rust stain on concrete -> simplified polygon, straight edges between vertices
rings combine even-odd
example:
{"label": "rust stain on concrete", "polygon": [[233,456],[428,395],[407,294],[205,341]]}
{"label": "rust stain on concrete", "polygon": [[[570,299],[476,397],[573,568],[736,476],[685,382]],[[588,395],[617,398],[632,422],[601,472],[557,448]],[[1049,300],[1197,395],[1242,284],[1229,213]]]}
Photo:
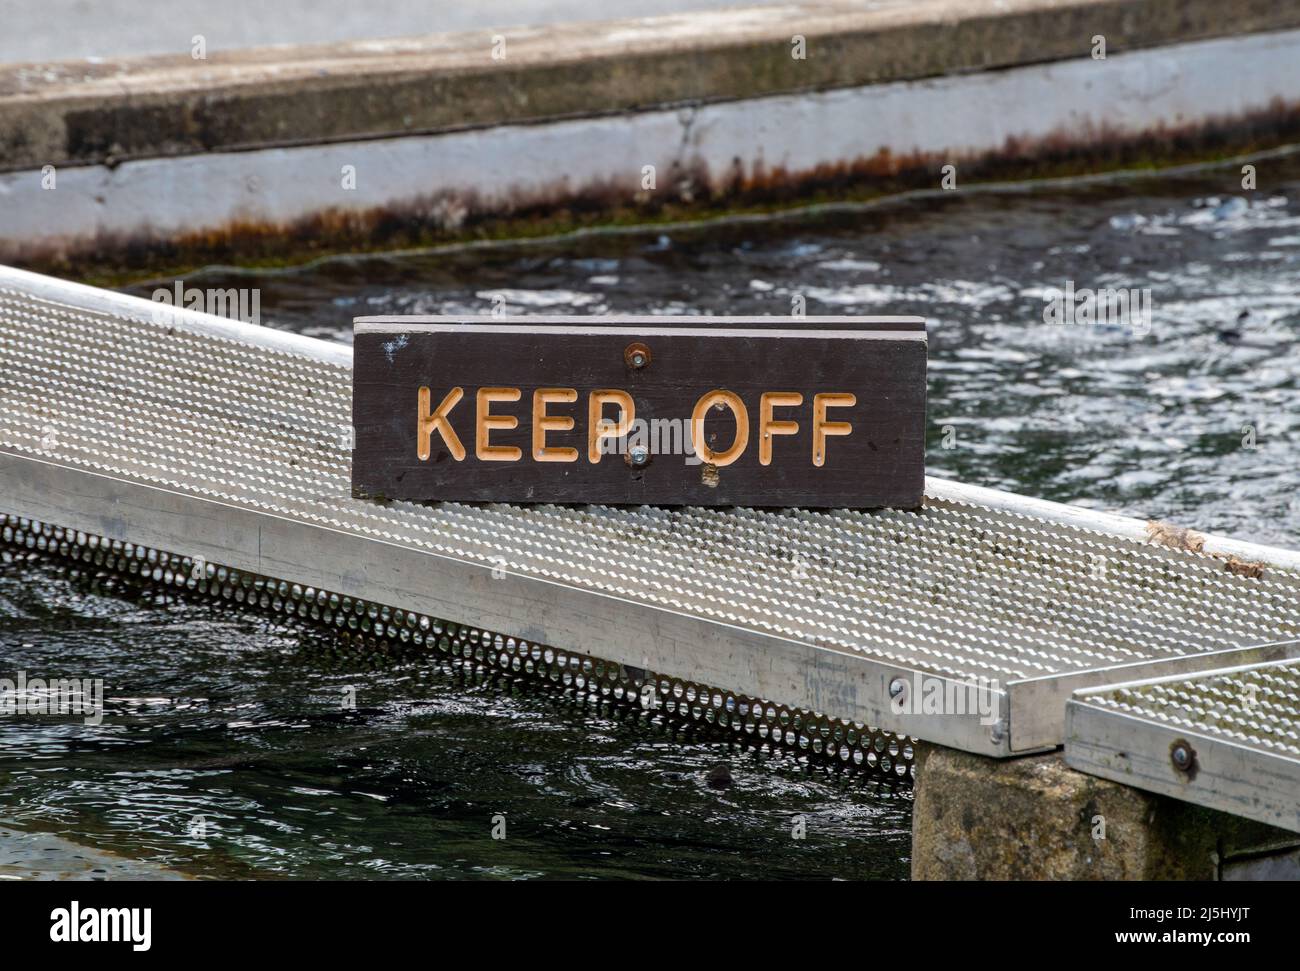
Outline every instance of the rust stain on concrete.
{"label": "rust stain on concrete", "polygon": [[269,266],[291,265],[328,255],[556,235],[589,227],[628,227],[707,220],[734,214],[774,212],[815,203],[872,201],[915,190],[938,190],[942,165],[957,164],[959,187],[998,181],[1015,181],[1164,166],[1223,158],[1282,146],[1300,138],[1300,104],[1275,100],[1266,110],[1187,126],[1162,126],[1135,136],[1101,126],[1061,129],[1041,139],[1008,139],[998,151],[963,156],[946,153],[899,153],[888,150],[798,171],[735,159],[727,169],[714,172],[697,158],[661,174],[658,192],[635,192],[623,181],[608,180],[575,186],[564,178],[509,195],[486,197],[474,192],[433,192],[425,196],[361,211],[327,207],[307,217],[286,224],[239,218],[217,227],[169,237],[142,232],[129,235],[107,234],[53,243],[11,245],[7,261],[23,267],[103,284],[187,271],[216,261]]}

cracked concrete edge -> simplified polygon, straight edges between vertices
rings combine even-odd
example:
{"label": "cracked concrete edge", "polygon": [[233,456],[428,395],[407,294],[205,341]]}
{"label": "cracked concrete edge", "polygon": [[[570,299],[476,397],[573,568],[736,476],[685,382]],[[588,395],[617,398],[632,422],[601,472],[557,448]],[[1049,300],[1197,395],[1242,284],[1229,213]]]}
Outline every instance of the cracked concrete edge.
{"label": "cracked concrete edge", "polygon": [[[44,65],[10,65],[0,70],[0,171],[55,165],[116,164],[122,160],[384,137],[588,116],[681,104],[724,101],[940,76],[1090,56],[1096,34],[1105,37],[1107,53],[1300,27],[1300,7],[1261,0],[931,0],[863,8],[846,0],[811,0],[806,2],[617,21],[484,31],[314,46],[296,46],[218,53],[196,62],[185,52],[173,56]],[[806,59],[791,57],[795,34],[806,38]],[[496,40],[504,42],[504,58],[492,57]]]}

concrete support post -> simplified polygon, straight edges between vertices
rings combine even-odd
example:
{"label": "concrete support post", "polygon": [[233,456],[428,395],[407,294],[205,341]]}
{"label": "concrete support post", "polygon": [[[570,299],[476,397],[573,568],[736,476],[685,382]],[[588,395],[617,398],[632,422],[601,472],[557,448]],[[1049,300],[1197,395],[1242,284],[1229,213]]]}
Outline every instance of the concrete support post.
{"label": "concrete support post", "polygon": [[1249,876],[1267,859],[1270,874],[1300,878],[1299,835],[1082,774],[1066,766],[1059,752],[1002,761],[938,747],[918,746],[913,831],[912,877],[919,880],[970,879],[1179,879],[1208,880]]}

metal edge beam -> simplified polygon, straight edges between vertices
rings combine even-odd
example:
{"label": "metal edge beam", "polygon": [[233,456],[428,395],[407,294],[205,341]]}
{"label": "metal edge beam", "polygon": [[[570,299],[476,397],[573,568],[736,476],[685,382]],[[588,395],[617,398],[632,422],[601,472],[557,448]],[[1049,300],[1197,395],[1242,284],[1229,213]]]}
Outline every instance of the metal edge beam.
{"label": "metal edge beam", "polygon": [[[1122,784],[1300,833],[1300,761],[1271,753],[1257,751],[1232,742],[1091,705],[1084,696],[1070,699],[1066,707],[1065,762],[1076,770]],[[1186,740],[1195,751],[1197,770],[1193,776],[1173,768],[1170,749],[1177,740]]]}
{"label": "metal edge beam", "polygon": [[[995,489],[927,476],[926,493],[928,498],[941,502],[979,506],[1015,516],[1019,516],[1065,530],[1076,529],[1099,533],[1105,536],[1131,540],[1148,548],[1154,553],[1179,554],[1193,557],[1198,555],[1151,542],[1147,532],[1148,521],[1114,513],[1030,497]],[[1208,562],[1215,563],[1214,556],[1234,556],[1242,560],[1262,563],[1279,570],[1300,573],[1300,551],[1292,550],[1205,533],[1200,535],[1204,541],[1202,552]]]}
{"label": "metal edge beam", "polygon": [[1117,685],[1164,677],[1171,678],[1221,669],[1289,659],[1300,657],[1300,640],[1286,640],[1257,645],[1237,646],[1217,651],[1129,663],[1009,682],[1006,689],[1009,696],[1010,718],[1010,749],[1016,755],[1063,745],[1066,734],[1066,704],[1078,689]]}
{"label": "metal edge beam", "polygon": [[[0,503],[6,512],[118,540],[140,544],[461,623],[498,633],[840,718],[986,756],[1009,756],[1006,733],[991,731],[976,712],[935,714],[898,712],[891,703],[890,684],[898,678],[909,684],[934,682],[964,698],[972,687],[959,681],[860,655],[789,639],[541,579],[516,574],[391,542],[79,469],[0,449]],[[997,725],[1006,725],[1006,693],[977,685]]]}

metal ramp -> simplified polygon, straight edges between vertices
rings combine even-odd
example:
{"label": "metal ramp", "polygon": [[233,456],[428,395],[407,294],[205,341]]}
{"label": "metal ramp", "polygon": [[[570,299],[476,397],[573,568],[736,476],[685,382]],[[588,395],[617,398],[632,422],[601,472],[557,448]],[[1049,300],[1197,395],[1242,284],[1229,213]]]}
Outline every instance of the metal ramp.
{"label": "metal ramp", "polygon": [[1066,762],[1081,771],[1300,833],[1300,660],[1247,666],[1189,676],[1178,676],[1081,691],[1067,704]]}
{"label": "metal ramp", "polygon": [[1077,688],[1291,657],[1300,633],[1300,556],[1209,537],[1199,552],[1153,544],[1139,521],[931,479],[920,512],[790,511],[371,503],[349,497],[350,349],[0,267],[0,512],[23,543],[100,561],[128,559],[182,586],[224,587],[232,599],[281,603],[344,629],[356,619],[442,642],[437,617],[499,636],[484,641],[502,666],[544,663],[571,679],[613,669],[623,690],[643,685],[731,722],[814,723],[843,759],[862,755],[864,727],[1001,757],[1062,744],[1066,701]]}

